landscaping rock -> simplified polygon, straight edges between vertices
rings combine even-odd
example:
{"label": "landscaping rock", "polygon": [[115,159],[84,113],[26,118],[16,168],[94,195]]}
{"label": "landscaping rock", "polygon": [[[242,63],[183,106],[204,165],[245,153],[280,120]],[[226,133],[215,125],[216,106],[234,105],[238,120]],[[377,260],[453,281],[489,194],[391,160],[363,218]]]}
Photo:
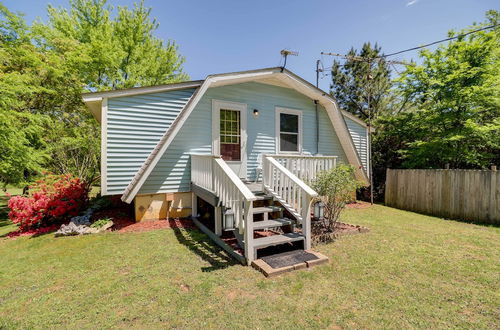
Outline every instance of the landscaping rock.
{"label": "landscaping rock", "polygon": [[93,234],[105,231],[106,230],[113,226],[113,222],[111,221],[100,228],[94,228],[90,227],[91,223],[90,220],[93,213],[93,209],[89,208],[81,215],[73,217],[67,225],[63,224],[60,228],[55,234],[55,237],[80,235]]}
{"label": "landscaping rock", "polygon": [[91,233],[89,229],[91,229],[89,226],[85,225],[78,225],[73,222],[68,223],[70,224],[65,225],[64,223],[60,228],[55,234],[56,237],[65,236],[71,236],[85,234]]}

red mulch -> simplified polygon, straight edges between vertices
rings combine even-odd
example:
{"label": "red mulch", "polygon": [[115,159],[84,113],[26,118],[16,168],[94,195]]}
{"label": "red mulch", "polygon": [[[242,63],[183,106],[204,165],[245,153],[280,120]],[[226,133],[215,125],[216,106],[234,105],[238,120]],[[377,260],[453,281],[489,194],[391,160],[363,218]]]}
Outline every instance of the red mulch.
{"label": "red mulch", "polygon": [[24,236],[36,236],[56,231],[59,229],[60,225],[53,225],[49,226],[36,229],[32,229],[23,232],[19,230],[19,229],[9,233],[6,235],[8,238],[12,238]]}
{"label": "red mulch", "polygon": [[127,205],[124,206],[105,210],[96,212],[92,217],[93,221],[103,218],[111,218],[114,224],[111,230],[121,232],[139,232],[169,228],[183,228],[192,229],[196,228],[193,222],[188,219],[166,219],[151,221],[136,222],[133,215],[133,210]]}
{"label": "red mulch", "polygon": [[346,205],[347,208],[352,209],[363,209],[368,208],[372,206],[370,203],[361,201],[355,201],[357,202],[350,203]]}

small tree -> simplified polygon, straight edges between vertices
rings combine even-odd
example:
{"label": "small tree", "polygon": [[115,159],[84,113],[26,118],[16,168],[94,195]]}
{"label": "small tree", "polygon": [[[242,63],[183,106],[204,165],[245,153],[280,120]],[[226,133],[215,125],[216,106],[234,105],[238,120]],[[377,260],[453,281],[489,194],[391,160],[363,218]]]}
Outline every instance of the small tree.
{"label": "small tree", "polygon": [[342,164],[330,170],[320,172],[312,183],[312,187],[319,193],[318,201],[322,201],[324,204],[324,217],[321,221],[322,226],[329,232],[333,232],[339,219],[341,213],[347,203],[352,200],[354,191],[363,186],[362,182],[356,180],[354,176],[354,167]]}

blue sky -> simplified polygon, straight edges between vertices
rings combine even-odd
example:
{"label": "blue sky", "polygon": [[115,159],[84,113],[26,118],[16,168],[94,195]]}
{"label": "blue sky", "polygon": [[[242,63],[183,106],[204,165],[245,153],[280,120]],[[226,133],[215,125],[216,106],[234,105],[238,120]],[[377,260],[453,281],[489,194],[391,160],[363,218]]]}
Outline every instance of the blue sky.
{"label": "blue sky", "polygon": [[[161,23],[156,35],[161,38],[176,40],[182,55],[186,57],[184,68],[192,79],[202,79],[209,74],[277,66],[281,63],[279,51],[284,48],[299,51],[299,57],[289,57],[287,68],[315,83],[315,61],[321,58],[327,67],[333,59],[326,56],[321,57],[320,51],[346,53],[351,47],[360,48],[364,41],[377,42],[388,53],[445,38],[448,30],[462,28],[484,19],[484,13],[489,9],[500,9],[500,1],[486,0],[371,0],[331,1],[302,0],[275,1],[271,0],[225,1],[220,0],[204,1],[185,0],[180,1],[145,0],[146,5],[152,8],[152,15]],[[45,21],[47,4],[67,6],[68,0],[33,1],[23,0],[8,0],[3,2],[9,9],[25,13],[28,22],[38,17]],[[417,57],[417,51],[393,58],[407,60]],[[108,1],[113,5],[132,5],[134,0]],[[328,90],[329,76],[320,80],[320,87]]]}

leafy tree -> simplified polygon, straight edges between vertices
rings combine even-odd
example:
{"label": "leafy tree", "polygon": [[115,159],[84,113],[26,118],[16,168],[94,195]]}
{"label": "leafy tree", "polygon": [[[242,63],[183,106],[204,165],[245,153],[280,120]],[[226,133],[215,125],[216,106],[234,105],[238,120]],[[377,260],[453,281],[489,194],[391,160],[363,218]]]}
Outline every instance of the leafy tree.
{"label": "leafy tree", "polygon": [[406,147],[398,149],[402,160],[402,166],[414,168],[441,168],[447,163],[453,168],[475,168],[497,163],[500,159],[500,64],[500,27],[462,36],[465,33],[485,26],[499,24],[500,13],[496,11],[488,11],[486,22],[471,27],[460,32],[451,31],[448,35],[460,37],[433,51],[425,50],[421,51],[422,65],[408,67],[398,81],[398,88],[403,94],[417,109],[412,115],[412,124],[404,127],[411,130],[414,139],[406,141]]}
{"label": "leafy tree", "polygon": [[12,13],[0,2],[0,184],[25,184],[43,169],[59,173],[72,173],[81,177],[89,184],[97,177],[99,166],[99,129],[96,122],[85,108],[81,100],[81,92],[113,89],[173,82],[186,79],[186,74],[182,70],[183,57],[178,54],[176,44],[172,41],[165,43],[152,35],[159,25],[150,16],[150,10],[141,2],[132,9],[121,7],[116,11],[103,0],[72,0],[69,10],[48,6],[49,21],[45,23],[39,21],[29,27],[20,14]]}
{"label": "leafy tree", "polygon": [[376,44],[372,47],[370,43],[364,43],[359,53],[353,47],[348,53],[344,65],[335,59],[331,68],[332,80],[330,87],[330,94],[335,97],[341,108],[354,114],[363,119],[372,118],[386,109],[388,101],[387,96],[388,92],[392,85],[390,75],[390,70],[388,64],[382,59],[378,59],[381,55],[381,48]]}
{"label": "leafy tree", "polygon": [[70,0],[71,9],[48,7],[49,21],[46,23],[38,22],[34,24],[34,28],[39,36],[38,42],[46,48],[51,49],[70,58],[69,64],[80,73],[81,79],[88,90],[103,90],[168,83],[186,80],[187,76],[182,70],[184,58],[178,54],[175,42],[169,40],[165,45],[162,40],[152,35],[158,27],[158,22],[150,17],[151,9],[145,7],[143,1],[134,5],[133,10],[121,5],[113,19],[113,7],[107,4],[107,0]]}

